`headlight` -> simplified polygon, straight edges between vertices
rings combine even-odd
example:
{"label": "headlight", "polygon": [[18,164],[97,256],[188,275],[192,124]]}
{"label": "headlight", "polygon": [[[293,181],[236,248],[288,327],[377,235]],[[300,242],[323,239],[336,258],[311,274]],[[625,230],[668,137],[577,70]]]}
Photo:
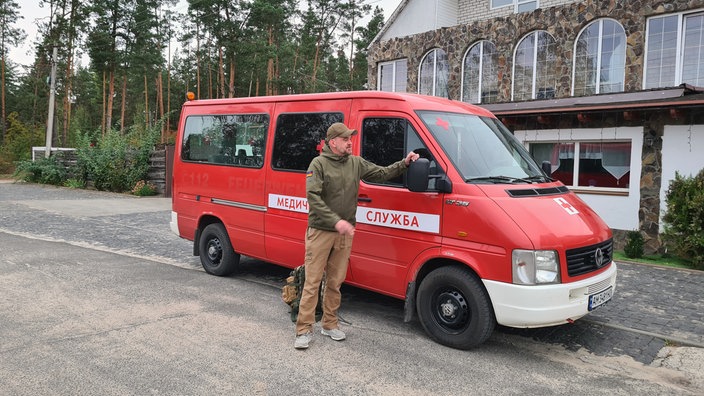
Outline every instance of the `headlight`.
{"label": "headlight", "polygon": [[512,256],[512,263],[513,283],[527,285],[542,284],[559,283],[559,262],[557,252],[549,250],[522,250],[518,249],[513,251]]}

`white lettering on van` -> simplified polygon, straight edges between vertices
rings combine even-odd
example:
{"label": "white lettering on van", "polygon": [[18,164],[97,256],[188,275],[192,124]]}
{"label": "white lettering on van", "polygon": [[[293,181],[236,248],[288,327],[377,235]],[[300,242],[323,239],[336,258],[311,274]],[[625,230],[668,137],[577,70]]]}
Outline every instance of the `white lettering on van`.
{"label": "white lettering on van", "polygon": [[438,215],[412,212],[396,211],[366,207],[357,207],[356,222],[385,227],[435,233],[439,233],[439,226],[440,220]]}
{"label": "white lettering on van", "polygon": [[[378,226],[432,233],[439,233],[440,225],[440,216],[431,214],[390,210],[365,207],[358,207],[356,214],[357,223],[368,224]],[[302,213],[308,213],[309,209],[308,203],[306,198],[273,194],[269,194],[268,199],[268,207],[278,209]]]}
{"label": "white lettering on van", "polygon": [[573,206],[563,198],[559,197],[553,199],[556,203],[562,207],[569,215],[574,215],[579,214],[579,211]]}
{"label": "white lettering on van", "polygon": [[271,208],[273,208],[291,211],[303,213],[308,213],[309,209],[307,199],[305,198],[289,196],[285,196],[276,194],[269,194],[268,205]]}

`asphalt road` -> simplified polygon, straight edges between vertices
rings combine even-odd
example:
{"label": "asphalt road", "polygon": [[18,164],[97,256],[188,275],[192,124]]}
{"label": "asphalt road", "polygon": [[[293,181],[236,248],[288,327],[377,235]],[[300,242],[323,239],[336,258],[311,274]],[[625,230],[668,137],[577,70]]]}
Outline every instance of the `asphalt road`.
{"label": "asphalt road", "polygon": [[[582,394],[703,394],[702,384],[680,367],[667,367],[642,363],[628,355],[601,354],[515,333],[499,328],[485,344],[471,351],[453,350],[430,341],[417,322],[402,323],[402,302],[346,286],[340,314],[349,339],[338,343],[317,334],[308,351],[293,350],[293,328],[286,305],[280,299],[280,288],[288,270],[249,259],[243,260],[243,269],[233,277],[220,278],[206,274],[190,254],[192,246],[169,232],[169,200],[27,185],[0,184],[0,395],[209,395],[230,394],[245,395],[322,394],[367,395]],[[591,323],[580,329],[587,332]]]}

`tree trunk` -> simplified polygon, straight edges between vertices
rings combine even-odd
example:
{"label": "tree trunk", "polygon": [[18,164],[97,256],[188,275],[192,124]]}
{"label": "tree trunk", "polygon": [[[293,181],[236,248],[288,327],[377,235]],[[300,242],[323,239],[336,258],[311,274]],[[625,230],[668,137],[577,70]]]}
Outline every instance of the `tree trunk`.
{"label": "tree trunk", "polygon": [[114,85],[115,81],[115,74],[114,70],[109,70],[109,86],[107,102],[107,106],[106,113],[107,113],[106,120],[106,130],[110,130],[112,127],[112,115],[114,103],[114,99],[115,87]]}
{"label": "tree trunk", "polygon": [[[274,68],[273,63],[274,65],[273,57],[269,57],[267,61],[267,75],[265,93],[267,95],[273,95],[273,86],[274,72]],[[271,25],[268,29],[268,44],[270,48],[273,46],[273,28]]]}
{"label": "tree trunk", "polygon": [[[281,92],[280,75],[281,77],[280,70],[280,64],[278,55],[277,55],[275,57],[274,73],[275,77],[274,91],[274,95],[279,95]],[[277,54],[278,54],[278,44],[277,46]]]}
{"label": "tree trunk", "polygon": [[[5,57],[3,54],[0,67],[1,69],[0,76],[1,92],[0,97],[1,105],[2,109],[0,131],[0,144],[4,142],[4,139],[6,127],[6,102],[5,104],[6,97],[5,86],[6,88],[5,73]],[[4,50],[4,43],[2,46]]]}
{"label": "tree trunk", "polygon": [[[170,47],[169,43],[169,60],[167,63],[167,81],[166,114],[168,115],[166,121],[166,127],[165,127],[167,134],[170,133],[170,120],[171,116],[170,105],[170,95],[171,77],[170,70],[171,62]],[[166,143],[165,139],[162,143]]]}
{"label": "tree trunk", "polygon": [[317,83],[316,79],[320,53],[320,47],[323,36],[323,29],[321,26],[319,34],[316,41],[316,48],[313,65],[312,80],[313,88],[312,86],[313,91],[311,92],[316,92],[317,88]]}
{"label": "tree trunk", "polygon": [[[214,98],[213,93],[213,77],[212,62],[208,61],[207,60],[208,74],[208,99],[210,99]],[[211,55],[210,48],[208,48],[208,51],[209,55]],[[208,59],[212,59],[212,55],[208,57]]]}
{"label": "tree trunk", "polygon": [[218,97],[220,97],[224,98],[226,94],[225,93],[225,86],[224,63],[222,47],[222,46],[219,46],[218,49],[219,53],[218,70],[218,78],[219,82],[220,92]]}
{"label": "tree trunk", "polygon": [[107,111],[106,110],[107,106],[106,101],[106,72],[107,71],[103,70],[102,83],[102,98],[101,109],[102,107],[101,115],[102,119],[101,120],[101,135],[103,136],[105,135],[106,127],[106,115]]}
{"label": "tree trunk", "polygon": [[[295,52],[294,56],[293,69],[294,73],[298,72],[297,71],[297,61],[298,59],[300,46],[297,46]],[[294,93],[301,93],[297,91],[299,90],[294,90]],[[290,88],[289,89],[290,91]]]}
{"label": "tree trunk", "polygon": [[235,84],[234,86],[235,78],[235,63],[234,59],[230,61],[229,67],[230,71],[229,82],[229,92],[228,97],[232,99],[235,95]]}
{"label": "tree trunk", "polygon": [[200,84],[201,80],[200,73],[201,68],[200,49],[200,33],[198,27],[196,33],[197,41],[196,39],[197,44],[196,51],[196,99],[201,99],[200,88]]}
{"label": "tree trunk", "polygon": [[123,75],[122,88],[121,112],[120,130],[120,134],[123,135],[125,130],[126,107],[127,97],[127,76],[126,71]]}
{"label": "tree trunk", "polygon": [[147,129],[150,125],[149,120],[149,107],[148,102],[149,98],[148,91],[148,84],[146,68],[145,66],[143,77],[144,77],[144,92],[145,98],[144,96],[145,102],[145,125]]}
{"label": "tree trunk", "polygon": [[68,143],[68,132],[70,123],[71,113],[71,102],[70,98],[72,94],[72,51],[68,54],[67,60],[65,81],[66,83],[66,88],[65,95],[63,99],[64,116],[63,123],[63,129],[62,133],[63,139],[63,144],[65,148]]}
{"label": "tree trunk", "polygon": [[76,33],[75,25],[76,21],[76,11],[79,6],[79,2],[74,0],[71,3],[71,7],[69,21],[67,49],[67,61],[65,79],[65,83],[66,87],[64,101],[63,140],[64,145],[68,145],[68,137],[71,119],[72,103],[71,104],[73,73],[73,65],[74,53],[73,51]]}
{"label": "tree trunk", "polygon": [[[156,87],[156,93],[157,105],[159,109],[159,120],[163,120],[164,116],[163,86],[162,73],[159,69],[158,72],[155,83]],[[166,133],[165,124],[162,123],[161,128],[161,141],[164,142]]]}

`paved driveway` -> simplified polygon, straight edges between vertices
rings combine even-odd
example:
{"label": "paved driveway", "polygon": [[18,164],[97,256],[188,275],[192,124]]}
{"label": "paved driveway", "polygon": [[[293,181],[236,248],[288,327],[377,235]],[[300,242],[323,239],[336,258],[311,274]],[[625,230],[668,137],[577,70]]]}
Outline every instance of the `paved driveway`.
{"label": "paved driveway", "polygon": [[[10,394],[139,393],[201,394],[220,393],[277,394],[291,386],[297,393],[390,394],[468,394],[560,391],[565,384],[585,392],[610,390],[630,393],[697,393],[704,389],[702,348],[666,347],[681,342],[694,345],[702,342],[701,273],[663,269],[621,263],[617,295],[611,303],[572,325],[528,330],[501,328],[480,349],[468,352],[451,350],[429,341],[417,322],[402,323],[402,302],[346,286],[341,315],[351,339],[340,344],[318,339],[309,352],[293,354],[293,327],[278,293],[288,270],[245,258],[242,272],[233,278],[219,278],[204,274],[196,257],[191,256],[191,244],[169,232],[170,198],[136,198],[125,195],[33,185],[0,183],[0,316],[7,319],[0,324],[0,372],[16,374],[0,376],[0,389],[11,389]],[[329,383],[318,378],[345,374]],[[297,377],[296,386],[287,382]]]}

